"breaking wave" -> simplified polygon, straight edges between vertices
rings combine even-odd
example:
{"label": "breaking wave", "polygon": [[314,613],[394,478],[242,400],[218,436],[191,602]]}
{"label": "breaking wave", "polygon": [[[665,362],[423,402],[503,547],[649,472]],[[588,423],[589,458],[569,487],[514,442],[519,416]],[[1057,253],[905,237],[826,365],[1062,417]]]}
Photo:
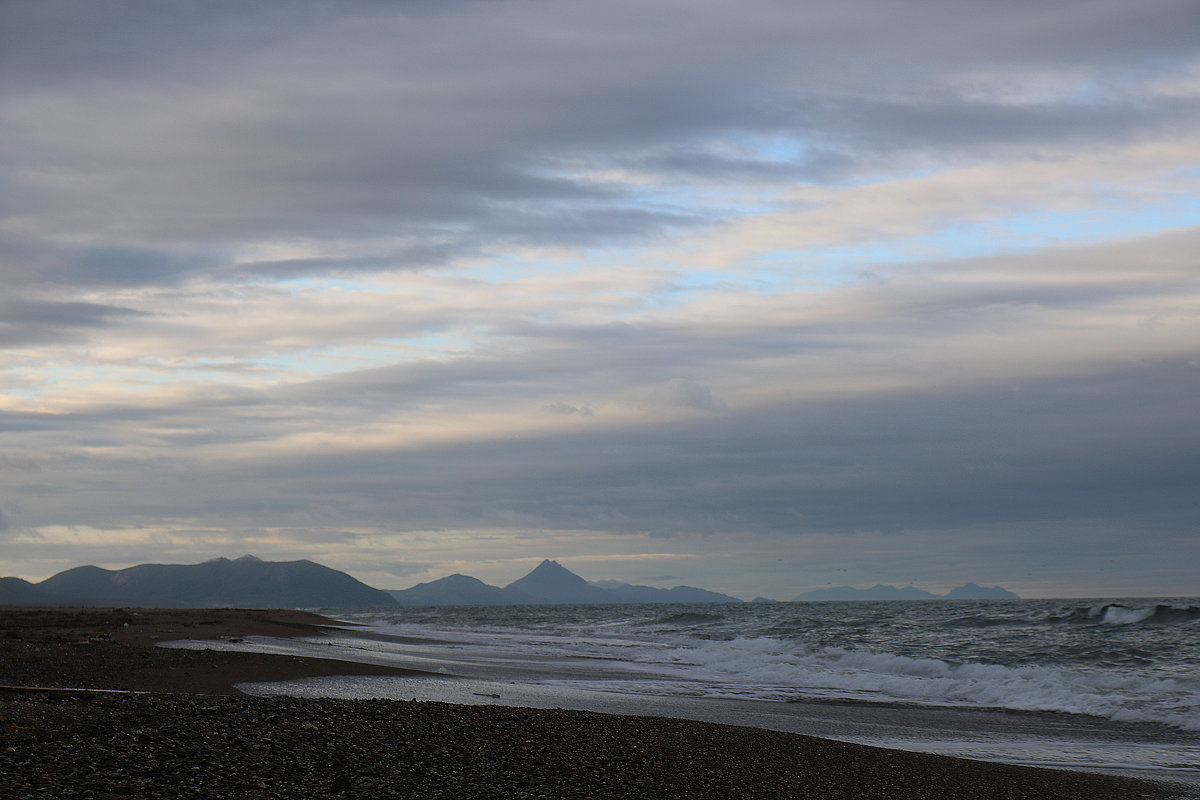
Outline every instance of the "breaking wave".
{"label": "breaking wave", "polygon": [[1021,626],[1043,624],[1128,625],[1144,624],[1157,625],[1181,625],[1200,622],[1200,606],[1188,605],[1179,606],[1160,603],[1152,605],[1134,605],[1116,602],[1107,602],[1054,611],[1026,612],[1011,609],[1004,612],[989,610],[984,612],[961,614],[947,620],[946,626],[967,628],[988,627]]}
{"label": "breaking wave", "polygon": [[[575,686],[639,694],[724,697],[782,701],[805,698],[1073,713],[1131,722],[1155,722],[1200,731],[1200,675],[1193,655],[1200,644],[1200,601],[1168,598],[1154,600],[975,602],[704,604],[443,609],[369,614],[390,633],[417,637],[436,644],[455,642],[478,659],[473,664],[537,660],[563,669],[562,680]],[[600,669],[593,682],[585,673]]]}
{"label": "breaking wave", "polygon": [[810,652],[778,639],[758,638],[710,642],[644,657],[646,663],[668,663],[685,669],[688,677],[707,685],[710,695],[766,699],[838,699],[1082,714],[1129,722],[1155,722],[1200,731],[1200,688],[1195,681],[1120,674],[1113,671],[972,663],[951,663],[935,658],[916,658],[888,653],[828,647]]}
{"label": "breaking wave", "polygon": [[1056,622],[1113,625],[1135,625],[1139,624],[1166,625],[1188,624],[1200,621],[1200,606],[1187,605],[1179,606],[1158,603],[1151,606],[1136,606],[1113,602],[1075,608],[1065,615],[1052,617],[1047,621]]}

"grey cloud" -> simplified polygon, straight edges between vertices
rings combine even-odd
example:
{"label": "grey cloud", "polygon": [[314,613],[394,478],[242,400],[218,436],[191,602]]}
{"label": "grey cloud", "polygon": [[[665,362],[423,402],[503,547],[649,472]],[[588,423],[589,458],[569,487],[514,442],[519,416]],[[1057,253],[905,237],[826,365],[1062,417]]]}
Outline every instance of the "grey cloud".
{"label": "grey cloud", "polygon": [[588,405],[577,406],[560,401],[542,406],[542,410],[549,413],[569,415],[577,415],[585,417],[591,417],[595,415],[594,410]]}
{"label": "grey cloud", "polygon": [[[442,361],[417,362],[353,372],[278,388],[271,399],[317,409],[336,402],[340,407],[399,410],[451,399],[490,398],[535,398],[539,408],[569,385],[576,396],[594,396],[616,388],[644,392],[649,403],[723,413],[728,405],[701,382],[686,377],[664,380],[664,375],[697,376],[736,374],[747,363],[774,358],[853,359],[897,334],[930,339],[1007,323],[1012,314],[1082,313],[1116,304],[1166,297],[1185,289],[1199,229],[1101,247],[1060,248],[1034,254],[901,267],[895,283],[862,285],[848,302],[869,308],[867,317],[819,316],[811,322],[799,315],[791,324],[740,325],[717,336],[710,327],[647,321],[637,323],[573,324],[564,321],[533,324],[525,314],[495,315],[483,320],[496,336],[495,353],[481,345],[472,356]],[[995,273],[1005,279],[913,283],[904,270],[911,269],[924,274]],[[1123,275],[1142,274],[1143,280],[1097,280],[1097,270],[1120,270]],[[424,330],[438,330],[452,323],[435,317],[419,320]],[[1015,278],[1024,273],[1038,277],[1037,284]]]}
{"label": "grey cloud", "polygon": [[79,284],[126,284],[167,283],[172,282],[183,273],[195,271],[212,263],[210,259],[142,248],[115,246],[100,246],[81,249],[57,265],[57,269],[48,270],[43,276],[52,280],[69,281]]}
{"label": "grey cloud", "polygon": [[80,78],[111,81],[145,79],[148,72],[169,75],[208,67],[249,54],[305,26],[330,21],[328,12],[321,13],[322,3],[299,1],[286,4],[264,3],[249,7],[220,0],[198,4],[143,5],[125,0],[97,3],[84,0],[52,0],[48,2],[5,2],[0,30],[0,69],[21,85],[45,90]]}
{"label": "grey cloud", "polygon": [[18,299],[0,302],[0,347],[10,347],[39,343],[67,341],[81,337],[83,331],[100,328],[117,323],[121,320],[141,316],[142,312],[120,307],[94,303],[72,302],[60,302]]}
{"label": "grey cloud", "polygon": [[718,398],[714,397],[709,387],[688,379],[673,379],[666,384],[666,390],[673,403],[698,410],[714,413],[722,413],[728,411],[728,405]]}
{"label": "grey cloud", "polygon": [[931,97],[927,95],[907,100],[890,98],[845,98],[826,101],[818,120],[807,122],[816,137],[841,142],[848,152],[872,152],[892,158],[899,152],[930,152],[943,157],[957,153],[965,155],[984,149],[1002,147],[1051,151],[1073,143],[1127,140],[1139,135],[1152,135],[1200,121],[1200,102],[1175,98],[1154,99],[1138,97],[1083,102],[1057,101],[1041,103],[990,103],[953,96]]}
{"label": "grey cloud", "polygon": [[[546,526],[586,526],[602,519],[607,527],[625,518],[622,530],[805,531],[938,529],[987,520],[1023,524],[1032,520],[1107,517],[1114,519],[1171,517],[1161,510],[1193,507],[1175,525],[1194,518],[1194,507],[1183,500],[1200,476],[1196,436],[1184,432],[1191,412],[1185,399],[1200,387],[1200,370],[1180,371],[1178,364],[1108,376],[1105,379],[1050,382],[1017,393],[962,392],[932,400],[918,397],[843,403],[838,405],[808,405],[734,416],[719,425],[675,424],[623,435],[585,433],[555,441],[475,448],[469,461],[441,462],[472,489],[437,493],[483,524],[488,506],[497,504],[542,520]],[[484,477],[503,459],[505,480]],[[393,460],[386,473],[404,472],[404,458]],[[1160,394],[1164,384],[1175,390],[1170,398]],[[410,486],[434,489],[418,479]],[[482,492],[477,504],[468,495]]]}
{"label": "grey cloud", "polygon": [[51,324],[65,324],[84,326],[95,326],[114,316],[137,314],[129,309],[93,303],[40,301],[26,300],[18,302],[7,301],[0,304],[0,319],[11,324],[22,325],[42,323]]}
{"label": "grey cloud", "polygon": [[60,430],[64,427],[62,418],[55,419],[55,415],[47,413],[1,411],[0,416],[0,431],[27,431],[50,430]]}
{"label": "grey cloud", "polygon": [[85,287],[130,286],[149,284],[175,284],[186,274],[213,270],[221,265],[225,256],[215,252],[198,252],[192,247],[155,248],[121,245],[80,245],[72,246],[15,239],[0,240],[0,274],[11,287],[28,290],[40,284],[56,287]]}
{"label": "grey cloud", "polygon": [[[1023,524],[1101,519],[1182,530],[1199,522],[1191,495],[1200,475],[1200,441],[1194,431],[1191,399],[1200,388],[1200,371],[1175,362],[1098,376],[1027,384],[1018,391],[976,390],[850,402],[800,404],[623,432],[608,431],[381,453],[325,454],[319,451],[277,462],[201,464],[155,475],[138,470],[137,492],[110,493],[99,508],[86,490],[54,498],[65,517],[127,519],[129,513],[265,518],[315,505],[343,523],[419,529],[517,524],[532,527],[642,532],[779,533],[933,530],[976,524]],[[118,476],[131,468],[117,462],[107,472]]]}
{"label": "grey cloud", "polygon": [[[928,339],[1005,323],[1012,313],[1086,312],[1123,301],[1169,296],[1186,287],[1178,282],[1190,274],[1197,231],[1186,231],[1119,246],[1061,249],[1020,257],[956,262],[940,265],[950,276],[960,271],[1039,275],[1038,286],[1020,280],[925,283],[919,288],[904,280],[882,287],[864,285],[858,295],[871,311],[865,318],[822,317],[787,324],[741,325],[715,336],[712,328],[654,322],[583,325],[557,321],[534,326],[525,314],[491,315],[477,321],[493,330],[495,346],[479,345],[474,356],[401,364],[257,390],[211,388],[187,402],[164,409],[137,407],[99,409],[69,415],[3,414],[0,424],[9,429],[82,431],[98,426],[121,436],[179,446],[203,443],[265,441],[312,424],[323,426],[369,413],[393,414],[447,401],[525,402],[535,407],[561,411],[591,407],[560,398],[599,396],[614,389],[637,392],[649,401],[719,413],[727,411],[726,404],[701,383],[687,379],[663,382],[663,375],[736,375],[758,359],[853,359],[896,333]],[[60,330],[90,330],[120,317],[122,310],[84,305],[45,304],[13,308],[24,319],[52,319],[45,330],[16,325],[24,337],[58,335]],[[435,332],[465,321],[431,315],[413,320],[419,330]],[[1123,275],[1143,274],[1143,280],[1094,280],[1094,270],[1121,270]],[[1049,269],[1059,270],[1059,280],[1049,280]],[[914,268],[926,272],[936,265],[926,264]]]}
{"label": "grey cloud", "polygon": [[[515,44],[539,43],[541,52],[593,62],[606,52],[589,43],[641,31],[633,46],[659,42],[663,61],[680,56],[670,51],[683,41],[711,35],[713,50],[694,56],[724,59],[758,35],[763,46],[747,53],[754,67],[760,67],[763,55],[788,42],[817,46],[822,57],[845,41],[875,42],[882,50],[911,48],[931,59],[991,58],[1009,52],[1040,63],[1111,63],[1155,53],[1170,56],[1194,51],[1194,7],[1186,0],[1147,0],[1136,7],[1112,0],[1079,4],[955,2],[928,0],[896,4],[866,0],[820,9],[765,2],[698,3],[686,19],[671,5],[615,3],[600,7],[577,3],[485,4],[473,2],[382,4],[370,2],[262,2],[251,7],[231,2],[150,6],[125,2],[94,3],[81,0],[6,3],[2,65],[25,81],[39,79],[47,83],[87,74],[119,79],[142,75],[152,67],[171,73],[238,59],[337,24],[350,30],[384,28],[407,44],[420,33],[442,36],[465,19],[487,20],[492,26],[457,31],[487,51],[522,52]],[[327,55],[320,37],[310,43],[311,54],[318,60]],[[561,34],[584,30],[591,39]],[[620,62],[610,65],[617,70],[629,68]],[[514,66],[528,65],[528,55]]]}
{"label": "grey cloud", "polygon": [[396,577],[407,577],[419,574],[437,566],[433,564],[414,562],[393,562],[395,563],[377,564],[373,564],[373,567]]}
{"label": "grey cloud", "polygon": [[0,471],[16,471],[26,473],[34,473],[41,472],[42,468],[39,462],[30,456],[20,455],[13,456],[0,454]]}
{"label": "grey cloud", "polygon": [[[4,3],[0,15],[0,270],[11,294],[0,305],[0,345],[80,340],[132,317],[119,303],[71,301],[98,290],[379,270],[444,268],[517,245],[622,246],[717,221],[800,181],[838,181],[884,164],[894,175],[942,160],[984,162],[998,152],[1060,153],[1195,127],[1197,101],[1153,94],[1155,82],[1186,74],[1197,53],[1192,0],[1071,4],[864,0],[804,8],[778,3],[279,3],[139,4],[52,1]],[[1124,364],[1001,390],[993,379],[868,400],[792,402],[753,411],[728,406],[710,387],[753,380],[758,363],[807,355],[853,359],[887,336],[983,331],[1007,309],[1101,310],[1114,301],[1167,297],[1195,277],[1195,230],[1149,250],[1144,242],[985,261],[914,265],[928,275],[915,289],[896,265],[875,266],[891,283],[843,290],[869,314],[797,316],[792,325],[679,323],[669,314],[601,325],[498,308],[470,314],[413,311],[412,331],[487,330],[470,354],[246,391],[207,388],[169,407],[133,404],[59,413],[0,411],[9,488],[20,485],[22,524],[141,525],[285,526],[298,538],[332,535],[348,542],[359,528],[519,527],[673,533],[954,530],[983,521],[997,529],[1098,519],[1195,532],[1197,370],[1186,359]],[[282,457],[237,446],[393,419],[410,409],[485,403],[580,416],[601,392],[709,412],[691,422],[614,431],[582,423],[561,434],[390,451],[315,447]],[[248,260],[282,241],[323,255]],[[953,282],[953,271],[994,268],[1013,280]],[[1121,268],[1121,281],[1091,280],[1091,268]],[[660,184],[623,183],[621,171],[650,173]],[[25,456],[50,459],[40,474],[18,468]],[[682,209],[671,197],[704,197]]]}
{"label": "grey cloud", "polygon": [[[593,169],[622,163],[678,175],[683,182],[741,179],[770,183],[836,179],[882,159],[895,166],[930,153],[970,155],[1001,146],[1055,147],[1156,132],[1197,117],[1194,100],[1148,98],[1142,87],[1196,52],[1188,3],[1093,4],[1076,14],[1040,4],[1023,7],[925,2],[897,6],[864,1],[821,11],[771,4],[705,3],[681,21],[671,6],[501,3],[386,6],[371,3],[160,6],[55,2],[6,4],[3,96],[14,111],[0,119],[5,162],[39,167],[0,175],[10,201],[0,213],[34,222],[48,237],[86,233],[100,244],[82,263],[34,265],[47,278],[108,274],[113,282],[152,282],[222,266],[186,252],[280,238],[410,237],[414,243],[379,257],[348,254],[345,269],[385,269],[429,265],[506,243],[601,244],[709,221],[693,213],[657,206],[634,188],[574,178],[568,164]],[[971,69],[1013,76],[1060,65],[1085,74],[1101,97],[1094,102],[1017,105],[956,96],[948,86]],[[791,138],[801,149],[792,164],[713,155],[707,143],[756,136]],[[258,265],[265,276],[341,270],[329,258]],[[153,247],[143,252],[121,243],[117,232]]]}
{"label": "grey cloud", "polygon": [[232,275],[239,277],[269,277],[282,278],[336,274],[340,272],[367,272],[408,269],[426,269],[446,265],[457,255],[465,255],[468,251],[460,247],[426,244],[400,249],[385,255],[363,257],[283,259],[240,262],[226,270]]}

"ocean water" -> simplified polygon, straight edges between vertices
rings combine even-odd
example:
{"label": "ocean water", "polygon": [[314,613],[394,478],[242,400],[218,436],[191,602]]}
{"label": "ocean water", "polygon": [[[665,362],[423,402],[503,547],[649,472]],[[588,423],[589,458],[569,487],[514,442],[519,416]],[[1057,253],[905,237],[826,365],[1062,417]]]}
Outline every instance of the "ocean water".
{"label": "ocean water", "polygon": [[1150,773],[1200,785],[1200,598],[1102,600],[856,602],[337,609],[324,612],[360,626],[326,640],[250,640],[218,646],[312,655],[405,666],[447,679],[340,678],[245,687],[250,692],[507,703],[686,716],[770,727],[874,744],[1019,763]]}
{"label": "ocean water", "polygon": [[499,662],[522,654],[575,662],[613,661],[603,675],[572,674],[559,679],[563,684],[618,692],[772,700],[829,699],[1089,714],[1115,720],[1154,722],[1200,731],[1200,600],[967,602],[957,601],[580,606],[460,607],[342,612],[341,618],[370,624],[382,633],[452,642],[478,656],[493,652]]}

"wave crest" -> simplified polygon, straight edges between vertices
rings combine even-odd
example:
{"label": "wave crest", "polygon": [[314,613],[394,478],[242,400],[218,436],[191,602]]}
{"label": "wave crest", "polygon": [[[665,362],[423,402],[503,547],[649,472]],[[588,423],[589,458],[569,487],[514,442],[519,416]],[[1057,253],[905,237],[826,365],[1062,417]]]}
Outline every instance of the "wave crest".
{"label": "wave crest", "polygon": [[765,637],[716,642],[645,658],[643,663],[687,665],[689,676],[709,685],[711,694],[776,699],[828,698],[1071,713],[1128,721],[1158,722],[1185,729],[1200,730],[1200,713],[1194,684],[1166,678],[1116,674],[1097,670],[950,662],[929,658],[915,658],[892,653],[836,647],[813,649]]}
{"label": "wave crest", "polygon": [[1061,616],[1049,616],[1046,621],[1052,623],[1072,623],[1112,625],[1121,626],[1144,624],[1157,625],[1181,625],[1200,621],[1200,606],[1177,606],[1166,604],[1156,604],[1152,606],[1136,606],[1119,603],[1104,603],[1078,607]]}

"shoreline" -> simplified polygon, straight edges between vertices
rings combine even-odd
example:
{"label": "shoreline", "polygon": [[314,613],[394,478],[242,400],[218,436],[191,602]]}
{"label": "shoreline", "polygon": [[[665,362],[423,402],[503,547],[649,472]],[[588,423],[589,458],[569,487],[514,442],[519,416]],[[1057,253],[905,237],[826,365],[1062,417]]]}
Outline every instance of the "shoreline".
{"label": "shoreline", "polygon": [[4,639],[0,641],[0,651],[6,656],[2,684],[40,685],[76,688],[99,688],[210,695],[244,694],[235,688],[237,683],[292,680],[343,675],[412,676],[427,674],[417,670],[324,658],[201,650],[178,650],[155,646],[177,639],[211,640],[236,640],[246,636],[298,637],[319,635],[346,624],[313,613],[293,610],[201,609],[115,609],[68,607],[6,607],[0,607]]}
{"label": "shoreline", "polygon": [[344,624],[315,614],[284,610],[193,610],[0,607],[3,683],[53,687],[128,689],[150,694],[88,695],[24,692],[0,694],[0,762],[26,797],[69,786],[88,763],[96,776],[91,792],[135,792],[147,797],[179,796],[185,786],[249,798],[348,791],[374,797],[735,797],[886,798],[890,800],[1024,798],[1114,800],[1190,797],[1177,785],[1088,773],[1027,767],[870,747],[791,733],[698,721],[569,710],[398,700],[338,700],[247,696],[235,684],[353,675],[422,676],[429,672],[320,658],[154,647],[171,639],[235,639],[245,636],[315,636]]}

